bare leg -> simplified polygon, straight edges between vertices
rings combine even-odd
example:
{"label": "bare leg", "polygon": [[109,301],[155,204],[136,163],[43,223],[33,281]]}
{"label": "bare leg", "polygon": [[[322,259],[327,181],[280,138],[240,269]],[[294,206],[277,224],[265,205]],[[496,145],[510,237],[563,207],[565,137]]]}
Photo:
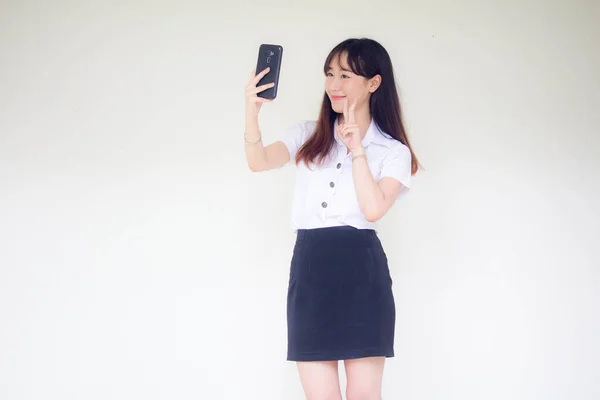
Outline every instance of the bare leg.
{"label": "bare leg", "polygon": [[384,357],[371,357],[351,360],[344,360],[347,379],[347,387],[346,392],[347,400],[381,400],[381,391],[382,381],[385,359]]}
{"label": "bare leg", "polygon": [[298,362],[297,364],[301,382],[306,396],[308,400],[342,400],[338,372],[338,361],[328,361],[322,362],[318,362]]}

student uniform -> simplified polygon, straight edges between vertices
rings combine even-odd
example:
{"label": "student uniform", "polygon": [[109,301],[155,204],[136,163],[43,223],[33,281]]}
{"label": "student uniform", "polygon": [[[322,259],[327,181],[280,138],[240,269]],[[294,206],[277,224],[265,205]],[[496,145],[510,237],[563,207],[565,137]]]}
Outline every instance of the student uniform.
{"label": "student uniform", "polygon": [[[322,167],[311,163],[308,168],[302,161],[297,165],[292,210],[292,228],[297,234],[291,261],[287,301],[288,346],[287,359],[291,361],[317,361],[340,360],[377,356],[394,357],[395,306],[387,258],[376,232],[377,224],[367,221],[360,208],[353,181],[352,170],[352,157],[335,132],[335,144]],[[399,198],[409,190],[411,175],[411,154],[408,147],[385,133],[372,121],[362,142],[370,170],[376,182],[385,177],[395,178],[403,185]],[[316,121],[300,122],[283,133],[279,139],[287,146],[293,164],[298,150],[315,130]]]}

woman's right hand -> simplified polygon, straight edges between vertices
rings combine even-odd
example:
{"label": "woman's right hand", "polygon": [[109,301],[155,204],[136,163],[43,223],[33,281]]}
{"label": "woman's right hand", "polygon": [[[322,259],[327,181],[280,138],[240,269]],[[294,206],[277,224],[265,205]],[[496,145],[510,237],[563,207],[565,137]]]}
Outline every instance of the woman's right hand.
{"label": "woman's right hand", "polygon": [[256,75],[256,68],[252,72],[249,81],[246,87],[246,116],[252,118],[256,118],[263,103],[269,103],[274,100],[269,99],[265,99],[257,96],[257,94],[262,92],[274,86],[274,83],[270,83],[263,85],[257,87],[258,82],[269,72],[270,68],[267,68]]}

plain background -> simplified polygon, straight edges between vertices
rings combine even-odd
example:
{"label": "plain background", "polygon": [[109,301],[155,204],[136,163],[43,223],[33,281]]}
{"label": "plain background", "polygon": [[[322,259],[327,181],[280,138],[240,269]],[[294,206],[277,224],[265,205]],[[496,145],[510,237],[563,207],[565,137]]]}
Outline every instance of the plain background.
{"label": "plain background", "polygon": [[354,1],[254,2],[244,1],[56,2],[2,0],[0,12],[0,399],[303,399],[294,364],[286,362],[285,298],[294,236],[289,224],[294,171],[291,165],[271,173],[253,174],[246,167],[243,149],[244,89],[260,43],[282,44],[284,53],[279,99],[263,108],[260,119],[266,143],[297,121],[316,118],[323,90],[322,64],[331,47],[347,37],[369,36],[383,43],[393,59],[410,137],[425,170],[414,177],[412,190],[380,223],[380,236],[390,259],[397,305],[396,358],[387,361],[383,398],[415,400],[600,399],[600,217],[600,130],[600,7],[598,1]]}

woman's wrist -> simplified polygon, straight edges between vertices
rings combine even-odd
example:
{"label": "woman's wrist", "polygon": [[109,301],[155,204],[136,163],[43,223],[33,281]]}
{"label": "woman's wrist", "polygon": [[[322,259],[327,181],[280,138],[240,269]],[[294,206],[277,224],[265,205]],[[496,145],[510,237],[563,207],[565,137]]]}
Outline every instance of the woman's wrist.
{"label": "woman's wrist", "polygon": [[244,133],[244,140],[246,144],[251,145],[257,144],[262,141],[262,135],[260,131],[247,131],[245,132]]}
{"label": "woman's wrist", "polygon": [[350,153],[351,151],[353,157],[358,156],[366,154],[365,153],[364,147],[362,145],[355,148],[351,149],[350,148]]}
{"label": "woman's wrist", "polygon": [[351,150],[352,158],[352,162],[353,162],[359,159],[365,159],[366,161],[367,157],[364,149],[361,145],[360,147]]}

